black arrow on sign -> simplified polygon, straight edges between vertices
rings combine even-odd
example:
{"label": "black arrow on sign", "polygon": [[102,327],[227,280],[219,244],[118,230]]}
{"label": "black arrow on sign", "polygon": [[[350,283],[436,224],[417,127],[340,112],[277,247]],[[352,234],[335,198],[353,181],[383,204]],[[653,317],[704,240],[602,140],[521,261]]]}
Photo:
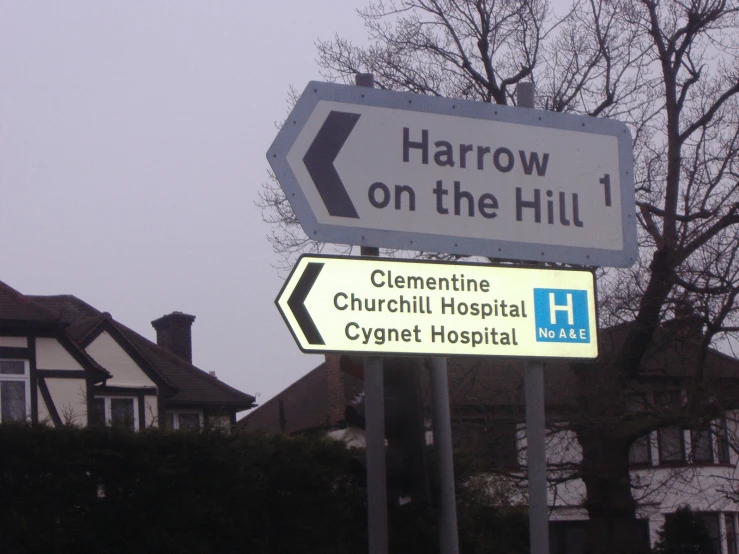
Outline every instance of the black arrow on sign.
{"label": "black arrow on sign", "polygon": [[306,267],[290,297],[287,303],[293,313],[298,324],[309,343],[315,345],[324,345],[325,343],[317,328],[304,303],[309,293],[324,265],[323,263],[309,262]]}
{"label": "black arrow on sign", "polygon": [[334,161],[354,127],[361,114],[331,111],[305,155],[303,161],[330,215],[339,217],[360,218],[334,166]]}

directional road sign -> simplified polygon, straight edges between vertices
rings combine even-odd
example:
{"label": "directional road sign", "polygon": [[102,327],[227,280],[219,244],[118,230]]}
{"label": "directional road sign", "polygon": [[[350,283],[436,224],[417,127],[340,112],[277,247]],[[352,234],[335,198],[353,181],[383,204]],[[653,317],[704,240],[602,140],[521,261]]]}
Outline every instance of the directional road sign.
{"label": "directional road sign", "polygon": [[619,121],[350,86],[310,82],[266,155],[307,236],[319,241],[536,261],[551,261],[600,266],[630,266],[637,252],[631,136],[626,126]]}
{"label": "directional road sign", "polygon": [[303,352],[327,352],[443,356],[458,355],[544,358],[595,359],[598,354],[594,277],[591,271],[468,264],[304,255],[297,263],[275,302]]}

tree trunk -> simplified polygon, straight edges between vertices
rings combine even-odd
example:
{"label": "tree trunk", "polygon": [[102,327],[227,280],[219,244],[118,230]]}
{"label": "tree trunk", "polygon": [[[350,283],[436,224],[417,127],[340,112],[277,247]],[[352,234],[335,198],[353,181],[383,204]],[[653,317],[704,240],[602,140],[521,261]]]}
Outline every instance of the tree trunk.
{"label": "tree trunk", "polygon": [[631,490],[628,457],[629,447],[625,440],[608,429],[589,428],[577,430],[578,438],[583,450],[582,478],[587,490],[586,505],[589,517],[588,538],[588,554],[636,554],[649,552],[647,542],[636,517],[636,505]]}

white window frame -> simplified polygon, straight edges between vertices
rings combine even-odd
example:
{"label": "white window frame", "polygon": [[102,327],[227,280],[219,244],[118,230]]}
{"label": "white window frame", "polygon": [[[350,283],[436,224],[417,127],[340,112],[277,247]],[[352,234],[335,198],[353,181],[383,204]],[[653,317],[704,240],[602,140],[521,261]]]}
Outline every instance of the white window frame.
{"label": "white window frame", "polygon": [[[25,382],[25,412],[24,419],[29,420],[31,412],[30,401],[31,394],[30,387],[30,366],[28,360],[18,359],[8,359],[2,358],[0,362],[18,362],[23,363],[24,369],[23,375],[5,374],[0,374],[0,382]],[[2,399],[0,394],[0,424],[2,421]]]}
{"label": "white window frame", "polygon": [[190,410],[184,409],[178,409],[176,410],[165,410],[165,424],[167,420],[167,416],[172,415],[173,417],[173,423],[172,427],[167,426],[168,429],[179,430],[179,414],[197,414],[199,418],[199,425],[202,430],[204,425],[204,421],[203,412],[194,409]]}
{"label": "white window frame", "polygon": [[[711,455],[711,461],[696,461],[694,458],[694,430],[690,429],[685,430],[685,438],[684,443],[686,447],[689,447],[689,455],[688,459],[691,464],[706,466],[713,465],[724,465],[731,464],[732,457],[730,447],[728,453],[728,461],[721,461],[721,440],[728,441],[728,418],[724,415],[709,422],[705,430],[708,432],[708,439],[710,442],[710,446],[709,450]],[[724,435],[722,438],[722,428]]]}
{"label": "white window frame", "polygon": [[138,397],[125,395],[95,395],[94,400],[104,400],[104,418],[106,426],[112,426],[112,415],[111,400],[113,399],[128,400],[133,400],[134,431],[138,431],[140,428],[138,402]]}
{"label": "white window frame", "polygon": [[[722,537],[722,542],[726,542],[721,546],[726,548],[726,553],[730,554],[739,552],[739,545],[738,541],[739,537],[737,522],[737,512],[722,512],[723,516],[720,521]],[[728,543],[733,536],[733,549]],[[728,529],[727,524],[728,522],[731,526],[731,530]]]}

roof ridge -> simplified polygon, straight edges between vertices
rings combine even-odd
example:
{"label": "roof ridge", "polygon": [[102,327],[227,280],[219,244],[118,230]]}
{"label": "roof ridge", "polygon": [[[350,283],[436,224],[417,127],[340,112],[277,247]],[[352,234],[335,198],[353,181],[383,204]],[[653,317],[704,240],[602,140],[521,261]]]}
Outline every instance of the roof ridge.
{"label": "roof ridge", "polygon": [[3,281],[0,281],[0,289],[9,294],[16,300],[21,303],[26,307],[34,311],[38,312],[49,320],[55,322],[60,321],[55,315],[54,313],[42,306],[32,301],[32,299],[28,296],[15,289]]}
{"label": "roof ridge", "polygon": [[[80,322],[70,326],[69,331],[72,332],[76,329],[83,328],[84,331],[81,336],[75,339],[80,345],[84,344],[90,336],[92,336],[103,322],[110,318],[110,314],[104,312]],[[87,325],[90,329],[84,329]]]}
{"label": "roof ridge", "polygon": [[44,295],[27,295],[25,296],[35,302],[39,299],[52,299],[57,298],[74,299],[78,303],[91,310],[98,313],[98,314],[102,312],[90,304],[73,294],[68,294]]}

